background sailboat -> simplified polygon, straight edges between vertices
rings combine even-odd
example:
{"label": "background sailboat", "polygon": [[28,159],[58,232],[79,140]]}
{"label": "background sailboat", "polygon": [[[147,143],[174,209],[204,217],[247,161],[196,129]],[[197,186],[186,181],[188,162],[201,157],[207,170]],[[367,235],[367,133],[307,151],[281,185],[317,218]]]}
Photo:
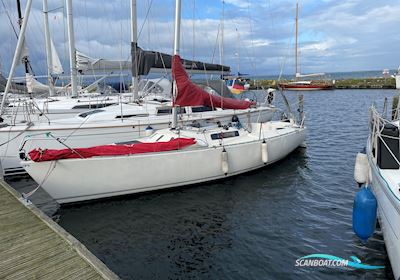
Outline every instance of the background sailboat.
{"label": "background sailboat", "polygon": [[[334,88],[334,82],[331,80],[324,79],[325,73],[301,74],[300,71],[299,59],[298,40],[298,22],[299,6],[297,1],[296,6],[296,25],[295,38],[296,42],[295,43],[295,81],[289,82],[281,82],[277,85],[282,89],[287,90],[325,90]],[[320,79],[315,79],[318,77]]]}

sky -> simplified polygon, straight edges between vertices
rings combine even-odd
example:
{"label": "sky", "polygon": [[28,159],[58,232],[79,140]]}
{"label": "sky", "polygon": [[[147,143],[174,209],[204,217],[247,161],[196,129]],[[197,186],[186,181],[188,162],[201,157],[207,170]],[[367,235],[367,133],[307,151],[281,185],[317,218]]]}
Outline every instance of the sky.
{"label": "sky", "polygon": [[[277,0],[182,0],[182,25],[180,53],[185,58],[217,63],[222,63],[231,67],[232,71],[257,75],[294,74],[295,10],[296,0]],[[327,72],[341,72],[371,70],[396,69],[400,64],[400,1],[377,0],[299,0],[299,46],[300,68],[302,73]],[[94,58],[130,59],[130,0],[109,1],[99,0],[73,0],[76,49]],[[145,49],[172,53],[174,25],[174,0],[137,0],[139,46]],[[32,66],[36,75],[44,75],[46,71],[42,5],[41,1],[35,0],[29,19],[26,40]],[[15,0],[0,0],[0,70],[6,75],[9,71],[16,44],[16,37],[8,17],[17,29],[17,14]],[[65,11],[63,0],[48,0],[50,9],[49,18],[51,35],[65,70],[69,73]],[[17,74],[23,73],[23,69],[20,65]],[[21,0],[24,10],[26,1]]]}

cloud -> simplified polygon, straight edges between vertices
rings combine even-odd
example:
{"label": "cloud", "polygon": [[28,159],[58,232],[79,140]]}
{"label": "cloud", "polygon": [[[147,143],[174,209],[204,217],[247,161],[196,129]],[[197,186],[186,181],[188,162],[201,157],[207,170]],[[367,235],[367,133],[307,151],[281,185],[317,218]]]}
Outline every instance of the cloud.
{"label": "cloud", "polygon": [[238,0],[225,0],[223,1],[227,4],[230,4],[240,8],[244,9],[249,7],[249,5],[248,1]]}
{"label": "cloud", "polygon": [[[392,1],[354,0],[336,1],[302,0],[300,9],[299,30],[301,66],[303,72],[338,71],[396,68],[400,62],[398,27],[400,23],[400,4]],[[283,64],[285,73],[294,73],[294,24],[295,6],[292,0],[273,1],[237,0],[225,0],[224,25],[224,63],[236,68],[239,56],[241,71],[253,74],[274,74],[279,73]],[[130,16],[129,1],[85,0],[87,1],[74,1],[76,47],[92,57],[101,57],[117,59],[128,59],[130,52]],[[183,56],[208,61],[220,62],[221,47],[221,21],[222,5],[221,1],[202,1],[195,0],[182,2],[183,17],[182,22],[181,51]],[[172,53],[174,4],[174,0],[154,0],[152,1],[138,1],[138,28],[140,32],[139,45],[146,49]],[[40,1],[34,3],[28,29],[27,40],[32,63],[37,74],[44,74],[45,66],[43,22]],[[63,9],[57,9],[64,1],[51,1],[52,9],[56,9],[50,16],[51,34],[65,69],[68,69],[67,40]],[[3,8],[0,12],[0,59],[3,72],[7,72],[10,66],[16,41],[5,12]],[[16,14],[13,0],[5,0],[11,16]],[[193,1],[197,9],[193,12]]]}

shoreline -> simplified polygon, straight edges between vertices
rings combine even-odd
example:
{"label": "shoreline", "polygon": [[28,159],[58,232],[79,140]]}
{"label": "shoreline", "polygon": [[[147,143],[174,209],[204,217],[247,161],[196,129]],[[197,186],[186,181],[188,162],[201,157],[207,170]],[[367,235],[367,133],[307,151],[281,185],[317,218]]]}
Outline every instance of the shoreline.
{"label": "shoreline", "polygon": [[[395,79],[390,77],[391,78],[378,77],[380,78],[373,78],[351,79],[339,79],[335,80],[335,85],[334,89],[396,89]],[[270,79],[268,80],[251,80],[250,83],[251,87],[249,88],[253,90],[259,89],[266,88],[277,88],[277,81]],[[291,80],[280,80],[283,82],[288,82]]]}

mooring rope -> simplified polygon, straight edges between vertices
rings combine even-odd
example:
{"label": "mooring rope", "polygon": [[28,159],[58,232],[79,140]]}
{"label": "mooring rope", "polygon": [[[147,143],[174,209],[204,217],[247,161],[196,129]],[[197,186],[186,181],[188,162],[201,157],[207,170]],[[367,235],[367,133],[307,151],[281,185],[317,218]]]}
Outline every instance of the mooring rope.
{"label": "mooring rope", "polygon": [[33,195],[38,189],[42,187],[42,186],[47,180],[56,166],[56,162],[58,161],[52,161],[50,165],[48,170],[47,170],[46,174],[41,182],[36,188],[31,191],[27,193],[23,193],[21,194],[22,198],[28,202],[29,202],[29,197]]}

